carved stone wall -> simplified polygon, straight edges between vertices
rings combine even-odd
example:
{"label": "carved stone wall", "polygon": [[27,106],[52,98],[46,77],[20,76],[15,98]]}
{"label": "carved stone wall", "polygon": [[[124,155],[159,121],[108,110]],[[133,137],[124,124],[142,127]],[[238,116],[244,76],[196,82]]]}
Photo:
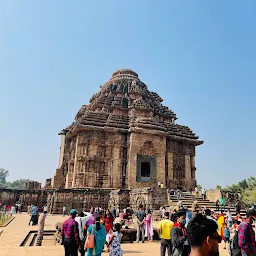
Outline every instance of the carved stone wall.
{"label": "carved stone wall", "polygon": [[[85,131],[79,134],[75,137],[67,138],[65,145],[63,164],[60,169],[57,169],[56,174],[52,183],[54,188],[114,188],[112,189],[154,186],[159,181],[170,188],[178,188],[183,190],[187,190],[194,187],[195,181],[195,146],[185,142],[166,139],[161,133],[154,134],[138,128],[134,128],[130,134],[113,132],[109,132],[94,130]],[[138,155],[142,156],[155,158],[155,177],[149,182],[137,180],[138,166]]]}
{"label": "carved stone wall", "polygon": [[170,188],[185,190],[189,190],[190,188],[194,189],[195,185],[195,145],[191,144],[181,141],[167,140],[167,147],[168,169],[168,174],[169,184],[168,182]]}
{"label": "carved stone wall", "polygon": [[46,204],[47,204],[51,213],[62,213],[62,209],[65,204],[67,208],[67,212],[74,208],[78,211],[84,210],[87,211],[93,206],[99,206],[102,208],[107,209],[109,200],[109,194],[111,190],[90,189],[84,190],[67,189],[51,190],[18,190],[4,189],[0,189],[0,203],[8,205],[14,205],[17,201],[23,203],[24,208],[22,209],[26,211],[28,205],[32,204],[38,206],[40,210]]}
{"label": "carved stone wall", "polygon": [[114,205],[121,210],[127,207],[127,206],[131,206],[135,211],[138,210],[140,204],[141,204],[146,208],[144,209],[159,210],[161,206],[166,206],[166,205],[168,201],[167,195],[168,197],[167,191],[166,189],[156,188],[149,188],[147,187],[143,188],[139,188],[128,190],[116,190],[111,192],[110,194],[109,205],[110,210]]}
{"label": "carved stone wall", "polygon": [[108,204],[108,208],[111,209],[112,209],[114,205],[116,208],[120,210],[120,214],[121,212],[121,211],[130,205],[130,190],[125,190],[121,189],[123,190],[115,190],[111,192],[110,193],[110,198]]}
{"label": "carved stone wall", "polygon": [[[133,132],[130,136],[129,158],[128,161],[128,188],[146,187],[155,186],[158,181],[164,184],[166,183],[165,172],[165,166],[166,144],[166,138],[162,136],[154,135],[155,134],[145,133]],[[156,174],[155,179],[151,182],[147,182],[137,181],[136,177],[137,173],[137,156],[139,155],[152,156],[156,158]]]}
{"label": "carved stone wall", "polygon": [[25,186],[27,190],[37,190],[41,189],[41,183],[34,181],[30,181],[26,183]]}
{"label": "carved stone wall", "polygon": [[92,206],[97,207],[95,206],[99,206],[102,208],[107,209],[108,205],[109,197],[110,190],[90,189],[83,190],[67,189],[59,189],[61,190],[54,191],[51,193],[50,202],[51,207],[50,208],[51,212],[56,213],[62,213],[62,209],[64,205],[67,207],[67,211],[72,210],[70,209],[75,209],[78,211],[89,211]]}
{"label": "carved stone wall", "polygon": [[40,207],[44,207],[42,206],[47,203],[48,194],[47,190],[20,190],[4,189],[0,189],[0,202],[3,204],[9,205],[13,205],[17,202],[19,202],[23,203],[24,208],[22,209],[26,210],[27,205],[32,205],[30,204],[36,205]]}
{"label": "carved stone wall", "polygon": [[[64,152],[64,158],[62,167],[56,171],[56,178],[54,177],[56,181],[52,183],[54,188],[59,188],[64,187],[60,185],[63,175],[65,178],[65,188],[93,188],[91,187],[100,188],[121,188],[126,183],[127,161],[127,135],[122,133],[100,131],[96,129],[83,132],[77,135],[76,138],[66,138],[67,143]],[[64,171],[65,167],[67,170]]]}

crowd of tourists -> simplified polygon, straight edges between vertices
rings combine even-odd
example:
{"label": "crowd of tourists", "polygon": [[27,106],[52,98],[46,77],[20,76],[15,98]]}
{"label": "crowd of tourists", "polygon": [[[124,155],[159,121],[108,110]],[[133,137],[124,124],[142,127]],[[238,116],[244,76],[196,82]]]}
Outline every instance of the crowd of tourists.
{"label": "crowd of tourists", "polygon": [[[219,255],[219,244],[223,239],[224,243],[224,249],[228,248],[231,255],[256,255],[255,234],[252,225],[256,218],[256,209],[249,209],[246,214],[246,218],[242,219],[239,212],[234,220],[228,209],[225,213],[222,209],[220,213],[208,209],[204,209],[199,212],[193,213],[187,208],[182,208],[169,213],[164,207],[162,210],[162,220],[158,223],[158,227],[157,231],[161,239],[160,248],[160,255],[164,256],[167,252],[168,256],[203,256],[207,255],[212,256]],[[88,256],[94,255],[100,256],[105,247],[105,251],[111,255],[122,255],[121,243],[122,237],[121,230],[122,226],[127,227],[133,220],[137,230],[136,242],[142,241],[144,244],[146,237],[149,242],[153,241],[154,231],[153,233],[152,216],[150,210],[145,211],[143,205],[140,205],[138,210],[135,212],[129,207],[125,209],[121,217],[117,219],[116,209],[108,210],[103,215],[103,210],[99,208],[97,210],[92,207],[89,213],[80,212],[79,214],[74,208],[70,212],[70,217],[63,223],[62,234],[62,240],[65,250],[65,256],[77,256],[79,251],[81,256],[85,256],[86,250]]]}
{"label": "crowd of tourists", "polygon": [[[164,256],[167,250],[168,255],[179,256],[191,255],[195,256],[208,255],[210,256],[219,255],[219,244],[223,239],[224,243],[224,249],[226,249],[226,244],[229,243],[229,252],[231,256],[246,255],[256,256],[255,235],[252,224],[256,219],[256,211],[253,207],[247,211],[245,220],[241,218],[240,213],[233,219],[228,209],[226,215],[222,210],[219,214],[209,209],[205,209],[197,212],[193,215],[188,209],[184,208],[177,211],[173,211],[171,214],[163,208],[162,212],[164,219],[160,222],[158,231],[161,238],[161,256]],[[231,233],[233,233],[232,240],[231,237]]]}
{"label": "crowd of tourists", "polygon": [[[114,256],[122,255],[121,242],[122,235],[120,231],[122,227],[127,228],[132,224],[136,224],[137,230],[136,242],[139,242],[141,236],[142,243],[144,243],[146,237],[149,241],[153,241],[153,229],[151,211],[148,209],[146,213],[141,204],[136,212],[129,206],[124,209],[122,214],[119,214],[119,210],[114,207],[112,210],[106,210],[104,215],[104,210],[99,207],[92,207],[89,213],[80,212],[79,214],[74,208],[70,212],[70,217],[63,223],[62,232],[62,240],[65,250],[65,256],[73,256],[78,255],[78,250],[82,256],[84,256],[86,251],[88,256],[93,255],[100,255],[106,246],[106,252],[109,252],[109,255]],[[93,245],[91,245],[91,235],[93,235],[94,239]],[[135,223],[133,223],[133,217],[135,217]]]}
{"label": "crowd of tourists", "polygon": [[7,213],[11,215],[18,213],[21,214],[23,209],[23,203],[17,202],[16,203],[12,205],[0,204],[0,211]]}
{"label": "crowd of tourists", "polygon": [[103,215],[103,210],[99,207],[92,207],[89,213],[82,212],[78,213],[75,209],[70,210],[70,217],[63,223],[62,232],[62,242],[64,246],[65,250],[65,256],[74,256],[78,255],[78,251],[80,251],[81,256],[84,256],[86,251],[88,256],[95,255],[101,255],[105,245],[107,247],[107,251],[111,256],[116,255],[122,255],[121,242],[121,238],[122,236],[120,232],[121,228],[121,223],[113,223],[116,217],[116,210],[114,207],[112,211],[108,210]]}

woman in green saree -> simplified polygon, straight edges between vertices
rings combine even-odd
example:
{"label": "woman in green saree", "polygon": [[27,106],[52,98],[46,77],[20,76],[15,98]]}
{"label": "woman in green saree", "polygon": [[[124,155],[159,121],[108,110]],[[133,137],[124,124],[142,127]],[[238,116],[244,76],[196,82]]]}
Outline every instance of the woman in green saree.
{"label": "woman in green saree", "polygon": [[88,249],[87,254],[87,256],[101,256],[104,246],[106,242],[106,231],[105,227],[101,224],[100,223],[100,217],[96,217],[96,223],[95,225],[91,224],[88,229],[88,234],[91,234],[93,230],[94,234],[94,248],[92,249]]}

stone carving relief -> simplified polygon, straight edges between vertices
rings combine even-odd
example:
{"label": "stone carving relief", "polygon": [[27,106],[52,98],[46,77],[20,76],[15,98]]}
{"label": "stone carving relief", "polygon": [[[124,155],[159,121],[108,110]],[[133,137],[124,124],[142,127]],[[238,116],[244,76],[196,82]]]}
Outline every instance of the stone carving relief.
{"label": "stone carving relief", "polygon": [[90,171],[94,171],[95,167],[95,160],[89,160],[89,167]]}
{"label": "stone carving relief", "polygon": [[144,207],[146,205],[146,201],[144,197],[142,196],[137,196],[135,200],[135,204],[137,209],[141,203]]}
{"label": "stone carving relief", "polygon": [[156,155],[156,153],[154,145],[152,141],[146,141],[140,149],[139,154],[143,155],[147,155],[154,156]]}
{"label": "stone carving relief", "polygon": [[190,155],[195,155],[195,146],[192,144],[185,143],[181,141],[167,140],[167,148],[169,152],[175,152],[179,154]]}
{"label": "stone carving relief", "polygon": [[100,165],[100,172],[101,174],[105,173],[105,162],[101,162]]}
{"label": "stone carving relief", "polygon": [[106,155],[106,147],[105,146],[101,146],[100,149],[100,157],[104,158]]}
{"label": "stone carving relief", "polygon": [[174,155],[174,159],[172,160],[174,160],[173,165],[174,173],[173,175],[174,179],[179,180],[184,180],[185,178],[185,159],[184,155],[179,154],[175,153]]}

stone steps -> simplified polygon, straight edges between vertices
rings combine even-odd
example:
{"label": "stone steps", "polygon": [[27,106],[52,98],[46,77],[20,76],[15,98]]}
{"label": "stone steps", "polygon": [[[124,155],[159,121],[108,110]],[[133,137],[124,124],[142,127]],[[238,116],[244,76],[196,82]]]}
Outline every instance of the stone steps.
{"label": "stone steps", "polygon": [[[183,205],[184,206],[190,208],[195,200],[196,201],[197,201],[199,206],[201,207],[205,207],[211,210],[215,210],[216,208],[215,202],[212,202],[206,199],[203,199],[203,197],[199,196],[192,195],[188,192],[182,192],[180,197],[181,198],[177,199],[177,196],[171,195],[170,198],[170,205],[172,206],[176,206],[179,201],[182,201]],[[231,213],[234,218],[236,214],[236,210],[235,207],[230,206],[226,206],[225,209],[228,209]],[[245,218],[246,212],[245,210],[241,210],[241,217],[244,218]]]}

